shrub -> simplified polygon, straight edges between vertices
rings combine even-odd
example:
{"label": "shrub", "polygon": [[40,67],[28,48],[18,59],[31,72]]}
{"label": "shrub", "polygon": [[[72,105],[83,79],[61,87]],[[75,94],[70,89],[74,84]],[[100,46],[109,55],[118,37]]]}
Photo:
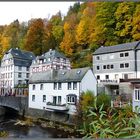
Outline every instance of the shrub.
{"label": "shrub", "polygon": [[76,106],[76,119],[75,117],[77,125],[79,128],[80,126],[85,119],[86,121],[86,116],[88,115],[86,115],[88,112],[90,107],[93,107],[95,99],[94,93],[93,92],[88,90],[87,92],[83,92],[79,98],[79,101]]}
{"label": "shrub", "polygon": [[109,107],[111,106],[111,97],[108,95],[104,93],[101,93],[101,94],[97,96],[97,105],[98,109],[101,105],[104,105],[103,108],[105,110]]}

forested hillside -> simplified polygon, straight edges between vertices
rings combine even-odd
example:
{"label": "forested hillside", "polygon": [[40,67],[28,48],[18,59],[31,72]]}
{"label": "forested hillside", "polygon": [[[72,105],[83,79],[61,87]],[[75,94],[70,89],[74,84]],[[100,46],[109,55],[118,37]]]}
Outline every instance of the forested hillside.
{"label": "forested hillside", "polygon": [[67,14],[64,18],[60,12],[48,19],[32,19],[27,22],[19,23],[18,19],[14,21],[9,25],[0,26],[0,59],[9,48],[15,48],[17,47],[24,50],[31,51],[35,53],[35,55],[40,55],[50,49],[56,49],[62,52],[71,59],[72,65],[73,67],[77,67],[92,66],[92,54],[96,49],[102,45],[108,45],[106,46],[112,45],[139,40],[140,40],[140,2],[88,2],[80,4],[76,2],[71,8],[70,6],[69,10]]}

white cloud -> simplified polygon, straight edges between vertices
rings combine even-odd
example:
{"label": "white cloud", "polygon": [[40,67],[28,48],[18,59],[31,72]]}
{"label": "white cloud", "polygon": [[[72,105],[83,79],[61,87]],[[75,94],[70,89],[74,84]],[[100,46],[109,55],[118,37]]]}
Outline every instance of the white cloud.
{"label": "white cloud", "polygon": [[32,18],[48,18],[50,16],[56,14],[60,10],[63,15],[67,15],[66,14],[70,6],[71,6],[76,2],[0,2],[0,25],[10,24],[12,22],[17,19],[21,22],[23,21],[27,21],[31,19]]}

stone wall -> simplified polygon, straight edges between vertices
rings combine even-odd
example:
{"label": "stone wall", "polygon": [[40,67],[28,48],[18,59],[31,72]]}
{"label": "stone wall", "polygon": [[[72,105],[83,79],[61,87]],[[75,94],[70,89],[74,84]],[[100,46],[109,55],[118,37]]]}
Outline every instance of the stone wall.
{"label": "stone wall", "polygon": [[9,107],[18,111],[20,115],[24,115],[29,117],[38,118],[42,118],[51,120],[55,121],[64,122],[69,122],[67,123],[74,121],[70,118],[72,118],[71,115],[67,114],[64,112],[56,112],[44,110],[35,109],[31,108],[28,108],[28,97],[23,97],[7,96],[0,96],[0,106],[3,107],[1,106],[5,107]]}
{"label": "stone wall", "polygon": [[27,116],[30,116],[36,118],[43,118],[56,121],[64,122],[68,121],[69,117],[69,115],[64,113],[58,112],[54,112],[45,110],[41,110],[37,109],[29,108],[27,112],[26,113]]}

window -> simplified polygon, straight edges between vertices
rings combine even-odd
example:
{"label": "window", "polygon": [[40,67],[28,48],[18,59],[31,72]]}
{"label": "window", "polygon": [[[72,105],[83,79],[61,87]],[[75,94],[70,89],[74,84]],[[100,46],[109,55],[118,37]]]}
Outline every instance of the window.
{"label": "window", "polygon": [[114,67],[114,65],[111,65],[111,69],[115,68]]}
{"label": "window", "polygon": [[46,102],[46,95],[43,95],[43,102]]}
{"label": "window", "polygon": [[124,68],[124,64],[120,64],[120,68]]}
{"label": "window", "polygon": [[96,60],[100,60],[100,57],[98,56],[97,55]]}
{"label": "window", "polygon": [[32,101],[35,102],[35,95],[32,95]]}
{"label": "window", "polygon": [[105,75],[105,79],[109,79],[109,75]]}
{"label": "window", "polygon": [[18,78],[21,78],[22,77],[22,73],[18,73]]}
{"label": "window", "polygon": [[68,90],[72,89],[71,88],[71,82],[68,82]]}
{"label": "window", "polygon": [[136,101],[140,101],[140,89],[135,89],[134,92],[134,98]]}
{"label": "window", "polygon": [[123,64],[120,64],[120,68],[128,68],[129,67],[129,63],[124,63],[126,64],[121,63]]}
{"label": "window", "polygon": [[98,76],[97,74],[97,80],[101,79],[100,78],[99,74]]}
{"label": "window", "polygon": [[101,67],[97,66],[97,70],[101,69],[99,68]]}
{"label": "window", "polygon": [[77,88],[77,82],[73,82],[73,89],[76,90]]}
{"label": "window", "polygon": [[55,81],[54,86],[54,90],[58,89],[57,88],[57,83]]}
{"label": "window", "polygon": [[106,69],[106,65],[103,65],[103,69]]}
{"label": "window", "polygon": [[128,79],[128,74],[124,74],[124,79]]}
{"label": "window", "polygon": [[120,53],[120,57],[124,57],[124,54],[122,53]]}
{"label": "window", "polygon": [[22,69],[21,65],[20,67],[19,65],[18,70],[21,71]]}
{"label": "window", "polygon": [[129,63],[125,63],[125,68],[128,68],[129,67]]}
{"label": "window", "polygon": [[61,83],[58,83],[58,89],[59,91],[62,87],[61,88]]}
{"label": "window", "polygon": [[35,90],[35,85],[33,85],[32,88],[32,90]]}
{"label": "window", "polygon": [[22,80],[18,80],[18,83],[19,85],[22,84]]}
{"label": "window", "polygon": [[107,65],[107,69],[110,69],[110,65]]}
{"label": "window", "polygon": [[40,85],[40,90],[43,90],[43,84]]}
{"label": "window", "polygon": [[60,106],[61,102],[61,96],[58,96],[58,103]]}
{"label": "window", "polygon": [[67,98],[67,103],[74,104],[76,103],[76,96],[74,95],[68,95]]}
{"label": "window", "polygon": [[118,79],[119,75],[117,74],[115,74],[115,79]]}
{"label": "window", "polygon": [[126,54],[125,52],[125,57],[129,56],[129,55],[128,51]]}
{"label": "window", "polygon": [[26,71],[29,71],[29,67],[26,67]]}
{"label": "window", "polygon": [[26,78],[29,78],[29,73],[27,73],[26,76]]}

